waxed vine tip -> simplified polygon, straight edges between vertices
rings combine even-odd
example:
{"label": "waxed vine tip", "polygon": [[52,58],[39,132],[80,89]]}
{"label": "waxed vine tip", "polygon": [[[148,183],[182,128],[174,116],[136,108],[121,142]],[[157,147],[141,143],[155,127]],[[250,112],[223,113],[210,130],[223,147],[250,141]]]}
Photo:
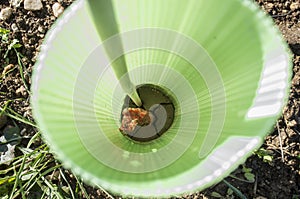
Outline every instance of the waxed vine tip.
{"label": "waxed vine tip", "polygon": [[[260,146],[265,136],[273,126],[285,103],[289,89],[292,67],[287,46],[270,18],[266,16],[250,1],[230,0],[226,1],[210,0],[192,0],[185,2],[178,0],[153,0],[149,1],[131,0],[118,1],[78,0],[71,5],[47,34],[33,73],[32,92],[33,114],[47,142],[63,164],[88,183],[100,186],[109,191],[123,196],[148,197],[167,197],[202,190],[220,181],[228,175]],[[172,103],[156,101],[160,96],[167,96]],[[148,131],[132,130],[127,124],[140,128],[147,128]],[[146,85],[149,90],[139,93],[139,88]],[[133,117],[124,118],[132,113],[139,113]]]}
{"label": "waxed vine tip", "polygon": [[125,97],[123,106],[122,107],[122,121],[121,126],[119,129],[122,134],[128,138],[135,141],[142,142],[149,142],[159,138],[172,126],[174,119],[176,110],[175,109],[175,100],[168,91],[156,85],[148,84],[144,84],[142,85],[138,85],[137,90],[140,97],[143,101],[143,107],[138,107],[129,96]]}

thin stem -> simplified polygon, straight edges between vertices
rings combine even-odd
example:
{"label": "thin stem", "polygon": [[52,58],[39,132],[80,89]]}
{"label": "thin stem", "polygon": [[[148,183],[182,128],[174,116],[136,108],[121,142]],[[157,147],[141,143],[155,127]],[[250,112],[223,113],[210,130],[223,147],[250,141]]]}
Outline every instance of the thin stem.
{"label": "thin stem", "polygon": [[[143,106],[140,97],[139,97],[135,87],[131,81],[129,76],[126,62],[124,54],[123,45],[121,39],[119,35],[119,31],[112,2],[113,1],[108,1],[90,0],[88,2],[91,16],[92,16],[96,29],[100,37],[103,42],[103,45],[108,56],[112,62],[111,66],[112,66],[115,75],[120,82],[123,89],[138,107]],[[113,38],[113,42],[107,42],[108,38]]]}
{"label": "thin stem", "polygon": [[282,162],[284,162],[284,156],[282,144],[282,140],[279,127],[278,120],[276,124],[277,126],[277,128],[279,140],[280,145],[281,155]]}
{"label": "thin stem", "polygon": [[243,199],[247,199],[247,197],[243,194],[242,193],[242,192],[228,182],[229,181],[223,180],[224,183],[231,189],[232,189],[234,193],[236,193],[239,198]]}

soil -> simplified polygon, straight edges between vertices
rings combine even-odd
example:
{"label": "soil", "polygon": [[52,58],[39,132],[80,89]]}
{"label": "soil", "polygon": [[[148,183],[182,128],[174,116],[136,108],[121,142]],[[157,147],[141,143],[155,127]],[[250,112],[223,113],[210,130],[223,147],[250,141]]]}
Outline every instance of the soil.
{"label": "soil", "polygon": [[[260,153],[255,154],[248,159],[245,164],[234,171],[231,176],[224,179],[238,189],[248,198],[300,198],[300,117],[299,113],[300,99],[300,0],[256,0],[260,7],[272,16],[275,23],[279,28],[289,45],[292,52],[293,62],[293,70],[292,85],[290,91],[289,99],[281,117],[278,120],[270,134],[266,137]],[[39,11],[29,11],[24,9],[23,1],[19,0],[21,6],[15,7],[11,6],[9,0],[0,0],[0,10],[8,7],[12,7],[12,15],[6,20],[0,20],[0,27],[10,30],[8,40],[17,39],[22,46],[16,50],[22,55],[22,62],[24,67],[21,67],[14,50],[9,51],[5,59],[4,56],[9,44],[4,42],[0,43],[0,107],[3,108],[6,104],[12,110],[19,114],[28,120],[33,122],[29,100],[29,91],[31,80],[30,80],[34,64],[42,42],[46,33],[56,19],[52,10],[52,5],[57,1],[51,0],[42,0],[43,8]],[[228,198],[237,198],[236,194],[229,190],[224,181],[204,191],[185,196],[185,198],[212,198],[220,196]],[[22,132],[21,136],[31,136],[35,134],[37,129],[9,117],[3,128],[16,122]],[[86,188],[91,198],[106,198],[107,194],[101,191],[85,185]],[[66,9],[74,0],[57,0]],[[249,182],[245,182],[245,173],[254,174],[254,180]],[[70,173],[69,181],[75,180]],[[22,141],[24,147],[26,142]],[[249,168],[246,173],[245,168]]]}

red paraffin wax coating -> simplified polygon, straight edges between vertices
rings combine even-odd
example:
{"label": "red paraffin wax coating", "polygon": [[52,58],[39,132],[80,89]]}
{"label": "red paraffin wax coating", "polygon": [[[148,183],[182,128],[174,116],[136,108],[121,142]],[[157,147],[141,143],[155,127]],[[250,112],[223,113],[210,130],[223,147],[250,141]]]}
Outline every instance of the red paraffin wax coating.
{"label": "red paraffin wax coating", "polygon": [[138,126],[144,126],[150,124],[151,120],[150,116],[148,111],[140,108],[125,108],[122,112],[122,123],[120,128],[119,129],[121,132],[126,134],[134,131],[137,125]]}

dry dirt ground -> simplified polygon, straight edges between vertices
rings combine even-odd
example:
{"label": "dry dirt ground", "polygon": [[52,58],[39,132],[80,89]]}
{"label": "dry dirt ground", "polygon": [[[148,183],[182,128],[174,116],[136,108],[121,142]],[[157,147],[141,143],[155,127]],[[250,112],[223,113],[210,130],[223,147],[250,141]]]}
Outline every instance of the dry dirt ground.
{"label": "dry dirt ground", "polygon": [[[299,113],[300,97],[300,0],[256,0],[260,7],[270,15],[283,34],[284,38],[288,43],[293,54],[293,70],[292,85],[290,92],[288,103],[284,109],[282,114],[274,128],[266,138],[261,151],[255,154],[248,159],[243,168],[242,166],[234,171],[231,176],[225,180],[238,189],[248,198],[300,198],[300,117]],[[27,88],[30,88],[30,79],[35,61],[41,44],[47,31],[56,19],[53,13],[52,6],[56,1],[52,0],[42,0],[43,8],[39,11],[29,11],[24,9],[23,0],[16,0],[12,1],[4,0],[0,0],[0,10],[10,6],[12,13],[7,19],[0,19],[0,27],[9,30],[8,38],[3,38],[9,41],[17,40],[16,45],[18,52],[24,57],[20,57],[24,66],[22,68],[13,49],[6,54],[6,50],[10,47],[9,43],[1,41],[0,48],[0,75],[6,73],[0,77],[0,107],[3,108],[6,104],[12,110],[32,122],[31,111],[29,104],[29,96]],[[237,198],[236,194],[232,192],[224,182],[222,182],[200,193],[191,194],[186,196],[186,198],[210,198],[221,196],[224,198]],[[26,143],[26,136],[31,136],[36,133],[36,129],[29,126],[12,118],[8,117],[7,121],[1,120],[3,124],[0,123],[0,132],[7,126],[16,123],[22,131],[21,135],[25,139],[19,144]],[[91,198],[104,198],[105,194],[98,190],[86,186]],[[65,9],[71,4],[73,0],[57,0]],[[11,2],[20,3],[20,5],[11,6]],[[245,173],[248,173],[248,182],[245,182]],[[22,45],[18,47],[18,43]]]}

